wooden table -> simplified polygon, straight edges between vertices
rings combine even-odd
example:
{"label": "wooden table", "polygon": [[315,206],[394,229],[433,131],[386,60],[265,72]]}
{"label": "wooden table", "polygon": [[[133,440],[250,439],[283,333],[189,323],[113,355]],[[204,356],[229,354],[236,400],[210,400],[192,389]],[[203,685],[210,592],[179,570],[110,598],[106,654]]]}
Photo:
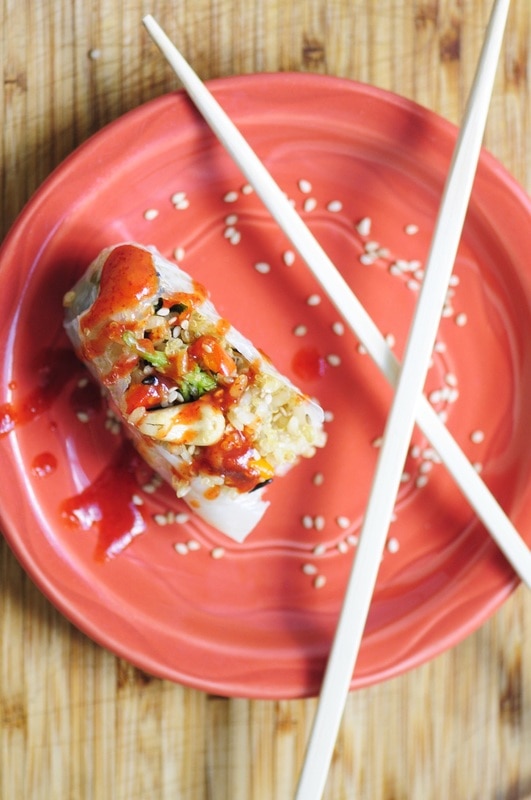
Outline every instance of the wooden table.
{"label": "wooden table", "polygon": [[[147,38],[139,20],[149,11],[162,23],[203,78],[261,71],[296,70],[350,77],[401,93],[459,123],[482,40],[491,0],[205,0],[105,1],[32,0],[2,3],[0,29],[2,80],[1,226],[3,236],[30,195],[57,164],[91,134],[132,107],[175,87],[174,78]],[[292,796],[315,708],[315,700],[263,701],[219,698],[150,677],[98,647],[67,622],[33,586],[2,539],[0,543],[0,799],[5,800],[207,800],[286,800]],[[357,798],[365,800],[520,800],[531,797],[531,595],[521,587],[482,628],[448,653],[402,677],[350,695],[326,788],[326,800]],[[528,190],[531,184],[531,137],[529,63],[531,8],[528,0],[514,0],[494,95],[486,140],[487,146]],[[8,476],[3,475],[3,490],[9,490]]]}

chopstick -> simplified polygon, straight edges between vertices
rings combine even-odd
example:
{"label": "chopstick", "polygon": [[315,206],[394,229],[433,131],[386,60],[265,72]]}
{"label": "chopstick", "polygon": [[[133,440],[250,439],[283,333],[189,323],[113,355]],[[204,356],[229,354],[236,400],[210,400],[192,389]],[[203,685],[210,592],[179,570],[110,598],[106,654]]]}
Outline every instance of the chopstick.
{"label": "chopstick", "polygon": [[445,186],[420,292],[408,338],[396,390],[386,424],[373,482],[361,530],[355,559],[349,579],[337,628],[326,669],[319,702],[296,794],[296,800],[318,800],[322,795],[334,746],[368,614],[404,464],[414,426],[416,406],[423,389],[468,206],[476,171],[510,2],[506,0],[495,0],[479,62]]}
{"label": "chopstick", "polygon": [[[152,16],[148,15],[142,19],[146,29],[180,80],[194,103],[226,150],[238,166],[279,226],[293,245],[365,348],[374,362],[393,387],[398,379],[400,365],[384,337],[330,259],[235,125]],[[417,404],[417,423],[450,473],[475,512],[522,581],[531,589],[531,553],[503,510],[423,394]]]}

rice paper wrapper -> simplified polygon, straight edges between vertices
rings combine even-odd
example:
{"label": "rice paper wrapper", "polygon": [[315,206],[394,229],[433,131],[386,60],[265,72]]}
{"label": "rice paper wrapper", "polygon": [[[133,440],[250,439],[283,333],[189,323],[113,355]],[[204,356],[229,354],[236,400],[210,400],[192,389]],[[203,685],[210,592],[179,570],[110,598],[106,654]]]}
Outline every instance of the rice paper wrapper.
{"label": "rice paper wrapper", "polygon": [[325,444],[323,409],[277,370],[268,358],[217,312],[205,289],[181,268],[152,249],[135,243],[124,243],[103,250],[65,297],[65,329],[78,355],[106,391],[109,402],[141,456],[164,479],[199,517],[235,541],[242,542],[261,520],[269,504],[264,498],[265,487]]}

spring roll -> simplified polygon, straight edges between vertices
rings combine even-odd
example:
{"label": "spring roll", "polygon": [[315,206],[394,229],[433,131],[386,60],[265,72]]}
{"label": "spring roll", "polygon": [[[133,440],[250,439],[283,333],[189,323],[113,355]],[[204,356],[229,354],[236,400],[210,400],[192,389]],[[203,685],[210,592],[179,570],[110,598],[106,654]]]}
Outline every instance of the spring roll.
{"label": "spring roll", "polygon": [[217,312],[204,287],[172,262],[162,257],[155,249],[128,242],[104,249],[64,298],[66,331],[77,353],[106,391],[110,404],[142,457],[175,491],[200,518],[239,543],[257,526],[269,504],[263,497],[265,488],[275,477],[283,475],[302,458],[312,457],[325,443],[322,408],[277,371],[269,359]]}

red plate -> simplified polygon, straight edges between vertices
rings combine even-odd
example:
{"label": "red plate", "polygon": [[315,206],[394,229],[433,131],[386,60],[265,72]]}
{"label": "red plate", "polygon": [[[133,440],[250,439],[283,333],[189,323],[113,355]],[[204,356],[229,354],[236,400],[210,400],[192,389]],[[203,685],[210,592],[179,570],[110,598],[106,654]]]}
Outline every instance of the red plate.
{"label": "red plate", "polygon": [[[317,694],[344,591],[390,399],[390,390],[351,333],[342,329],[336,312],[299,258],[290,259],[290,246],[183,94],[173,93],[138,108],[91,138],[59,167],[27,205],[1,251],[2,475],[1,512],[7,540],[34,581],[64,614],[96,641],[152,674],[220,694],[275,698]],[[167,486],[153,487],[148,475],[139,475],[91,385],[85,386],[62,330],[62,296],[102,247],[125,239],[155,245],[168,257],[179,247],[182,266],[208,286],[219,310],[273,358],[275,364],[328,410],[328,447],[269,488],[270,510],[244,545],[238,545],[194,519],[180,522],[182,509]],[[456,133],[453,126],[414,104],[371,87],[333,78],[283,74],[240,77],[212,82],[212,90],[258,152],[400,355],[411,317]],[[426,392],[527,541],[531,541],[531,450],[528,444],[531,386],[530,200],[492,157],[483,154]],[[352,686],[359,687],[399,674],[457,643],[496,610],[517,584],[514,574],[418,431],[409,457]],[[63,509],[83,491],[91,493],[96,510],[111,496],[119,523],[129,516],[144,531],[114,558],[101,558],[105,532],[68,525]]]}

